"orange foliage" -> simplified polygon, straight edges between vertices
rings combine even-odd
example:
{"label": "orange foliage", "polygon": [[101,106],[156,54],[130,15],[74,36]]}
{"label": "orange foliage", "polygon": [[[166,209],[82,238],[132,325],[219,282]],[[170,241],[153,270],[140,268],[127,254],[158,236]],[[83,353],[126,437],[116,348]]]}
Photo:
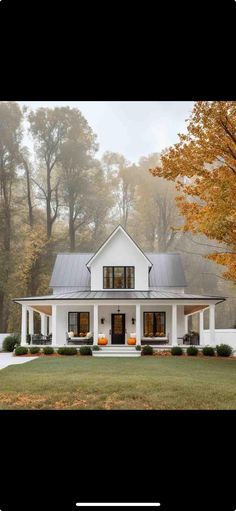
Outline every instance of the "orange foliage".
{"label": "orange foliage", "polygon": [[225,278],[236,282],[236,101],[201,101],[195,103],[188,125],[187,135],[179,135],[180,142],[162,153],[160,166],[149,170],[153,175],[165,178],[176,182],[177,189],[180,193],[176,200],[181,213],[186,218],[182,230],[205,235],[210,239],[215,240],[222,244],[222,249],[206,256],[219,264],[224,265],[228,268],[224,274]]}

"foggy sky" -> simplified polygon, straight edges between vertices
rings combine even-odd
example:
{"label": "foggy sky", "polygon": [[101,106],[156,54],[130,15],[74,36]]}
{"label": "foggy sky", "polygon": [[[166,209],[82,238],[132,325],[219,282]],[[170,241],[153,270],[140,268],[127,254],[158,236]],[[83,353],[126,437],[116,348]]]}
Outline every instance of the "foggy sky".
{"label": "foggy sky", "polygon": [[[170,102],[166,101],[139,101],[141,102],[133,101],[103,101],[99,102],[75,101],[51,102],[39,101],[35,102],[21,101],[20,105],[27,105],[30,109],[35,109],[42,106],[46,107],[63,106],[77,107],[82,113],[97,136],[97,140],[99,144],[99,157],[106,151],[111,151],[121,153],[131,162],[137,162],[140,157],[155,152],[160,152],[167,147],[178,142],[178,133],[186,132],[186,125],[185,121],[189,116],[193,106],[193,102],[174,101]],[[25,142],[31,144],[30,138],[26,137]]]}

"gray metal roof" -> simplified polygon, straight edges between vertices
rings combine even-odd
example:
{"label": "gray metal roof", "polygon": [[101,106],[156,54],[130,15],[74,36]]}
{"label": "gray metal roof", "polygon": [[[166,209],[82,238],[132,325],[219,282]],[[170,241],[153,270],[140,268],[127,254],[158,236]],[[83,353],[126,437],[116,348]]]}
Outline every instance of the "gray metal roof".
{"label": "gray metal roof", "polygon": [[153,265],[150,271],[150,288],[163,287],[186,287],[187,285],[184,273],[181,257],[179,254],[169,253],[147,253],[147,256],[153,264]]}
{"label": "gray metal roof", "polygon": [[[92,253],[76,253],[74,254],[58,254],[56,259],[50,283],[50,287],[74,287],[80,290],[90,290],[90,273],[86,265],[86,264],[93,255]],[[150,271],[150,288],[163,287],[186,287],[186,282],[184,272],[180,255],[171,253],[147,253],[146,255],[153,265]]]}
{"label": "gray metal roof", "polygon": [[85,289],[90,289],[90,273],[86,265],[92,254],[90,253],[81,253],[67,254],[63,253],[57,255],[56,261],[54,266],[52,275],[50,283],[50,287],[73,287]]}
{"label": "gray metal roof", "polygon": [[184,300],[224,300],[224,297],[216,296],[196,295],[178,292],[175,292],[163,290],[154,290],[150,291],[73,291],[65,293],[56,294],[44,296],[32,297],[16,298],[15,301],[34,300],[32,301],[49,300],[96,300],[133,300],[131,299],[138,300],[146,300],[144,299],[153,300],[177,300],[175,299]]}

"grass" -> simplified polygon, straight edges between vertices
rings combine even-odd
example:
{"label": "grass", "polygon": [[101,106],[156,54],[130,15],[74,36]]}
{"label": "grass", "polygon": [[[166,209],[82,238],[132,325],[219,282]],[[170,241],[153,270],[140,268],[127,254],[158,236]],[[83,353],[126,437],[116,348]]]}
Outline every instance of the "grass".
{"label": "grass", "polygon": [[166,357],[142,357],[135,359],[124,358],[100,359],[89,357],[74,357],[46,358],[37,359],[26,364],[11,366],[0,371],[0,409],[142,409],[146,410],[153,409],[236,409],[236,360],[216,358]]}

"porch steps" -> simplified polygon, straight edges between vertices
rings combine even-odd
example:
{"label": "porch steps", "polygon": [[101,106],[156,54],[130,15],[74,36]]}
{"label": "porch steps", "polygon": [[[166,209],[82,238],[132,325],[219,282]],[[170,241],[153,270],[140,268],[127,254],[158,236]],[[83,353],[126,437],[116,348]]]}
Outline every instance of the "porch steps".
{"label": "porch steps", "polygon": [[137,351],[135,347],[131,346],[105,346],[101,347],[100,345],[100,350],[98,351],[94,351],[92,352],[93,356],[98,357],[134,357],[136,358],[141,356],[141,351]]}

